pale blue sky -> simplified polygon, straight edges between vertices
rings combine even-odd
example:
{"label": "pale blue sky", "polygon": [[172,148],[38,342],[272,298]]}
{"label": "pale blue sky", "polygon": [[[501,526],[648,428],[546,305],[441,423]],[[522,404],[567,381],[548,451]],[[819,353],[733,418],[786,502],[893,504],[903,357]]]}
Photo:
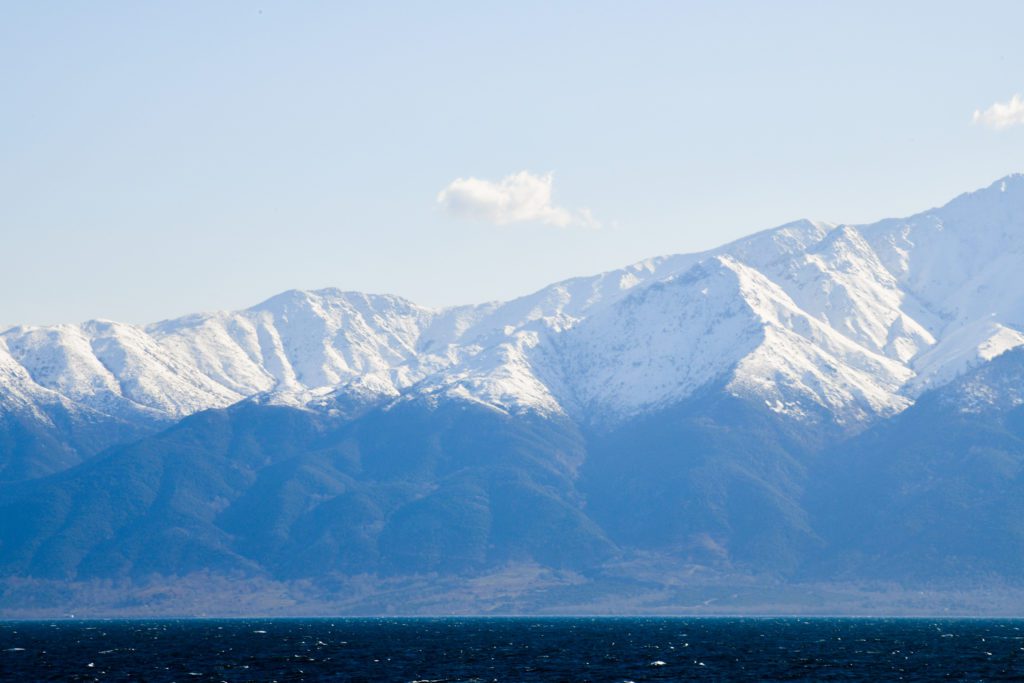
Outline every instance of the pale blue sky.
{"label": "pale blue sky", "polygon": [[[245,307],[284,289],[326,287],[395,293],[432,306],[514,297],[558,279],[611,269],[648,256],[701,249],[800,217],[856,223],[920,210],[1024,168],[1024,124],[999,130],[972,124],[972,113],[1024,91],[1024,3],[856,2],[479,3],[11,3],[0,6],[0,233],[0,324],[77,321],[98,316],[142,323],[194,311]],[[438,193],[458,177],[496,181],[524,170],[540,177],[552,172],[553,204],[572,214],[587,207],[599,228],[576,221],[520,221],[497,225],[479,212],[453,215],[437,202]]]}

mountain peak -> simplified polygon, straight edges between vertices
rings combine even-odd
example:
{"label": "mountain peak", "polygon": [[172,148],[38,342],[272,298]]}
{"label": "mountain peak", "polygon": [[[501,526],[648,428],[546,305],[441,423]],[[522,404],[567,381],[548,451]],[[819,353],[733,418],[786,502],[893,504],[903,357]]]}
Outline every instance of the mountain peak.
{"label": "mountain peak", "polygon": [[996,181],[986,189],[998,189],[1000,193],[1013,192],[1019,192],[1024,191],[1024,173],[1019,172],[1012,173]]}
{"label": "mountain peak", "polygon": [[[954,212],[966,214],[984,212],[987,206],[997,211],[996,216],[1002,216],[1001,208],[1014,207],[1017,212],[1024,211],[1024,173],[1013,173],[995,181],[986,187],[959,195],[937,211],[944,212]],[[987,217],[983,213],[976,218],[983,219]]]}

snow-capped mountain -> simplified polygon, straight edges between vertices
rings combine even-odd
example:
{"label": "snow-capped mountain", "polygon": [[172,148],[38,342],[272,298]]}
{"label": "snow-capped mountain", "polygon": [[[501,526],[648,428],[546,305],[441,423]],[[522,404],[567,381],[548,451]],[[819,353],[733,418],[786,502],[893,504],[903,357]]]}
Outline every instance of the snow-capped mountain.
{"label": "snow-capped mountain", "polygon": [[[403,604],[403,581],[427,588],[436,612],[450,586],[480,580],[512,596],[539,570],[565,577],[564,590],[536,584],[544,605],[561,599],[569,612],[635,591],[671,592],[697,579],[750,581],[764,576],[767,596],[792,581],[904,581],[917,595],[935,579],[961,586],[1024,585],[1024,277],[1024,176],[1013,176],[914,217],[859,226],[800,221],[758,233],[706,253],[655,258],[616,271],[560,282],[517,300],[434,310],[396,298],[330,290],[287,292],[242,312],[195,315],[142,327],[109,322],[10,329],[0,334],[0,583],[5,607],[50,604],[57,615],[108,585],[106,606],[149,605],[181,577],[200,586],[271,580],[350,600],[370,590],[364,610],[379,613]],[[167,606],[175,615],[211,600],[175,602]],[[70,580],[83,589],[66,598]]]}
{"label": "snow-capped mountain", "polygon": [[904,410],[923,390],[944,384],[979,363],[1024,342],[1024,176],[1014,175],[916,216],[859,226],[800,221],[754,235],[705,253],[654,258],[616,271],[565,281],[513,301],[433,310],[396,297],[328,290],[287,292],[241,312],[192,315],[143,327],[106,321],[47,327],[15,327],[0,334],[0,405],[4,411],[30,411],[45,417],[44,405],[61,404],[70,411],[122,420],[168,421],[247,399],[349,410],[394,401],[447,398],[480,402],[503,411],[566,415],[580,421],[617,421],[685,399],[712,381],[724,382],[728,392],[799,420],[823,415],[852,428]]}

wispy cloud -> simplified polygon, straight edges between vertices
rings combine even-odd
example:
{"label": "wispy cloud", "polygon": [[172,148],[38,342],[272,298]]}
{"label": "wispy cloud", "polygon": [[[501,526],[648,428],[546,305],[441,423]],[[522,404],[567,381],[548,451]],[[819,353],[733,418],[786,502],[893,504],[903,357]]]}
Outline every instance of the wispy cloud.
{"label": "wispy cloud", "polygon": [[437,201],[450,215],[493,223],[499,225],[520,222],[536,222],[559,227],[577,226],[594,228],[600,226],[589,210],[584,208],[573,211],[556,205],[552,202],[553,174],[535,175],[525,170],[505,177],[498,181],[491,181],[472,177],[455,179],[437,195]]}
{"label": "wispy cloud", "polygon": [[972,117],[972,122],[976,125],[980,124],[996,130],[1000,130],[1017,125],[1024,125],[1024,98],[1019,94],[1014,94],[1007,103],[996,102],[984,110],[975,110]]}

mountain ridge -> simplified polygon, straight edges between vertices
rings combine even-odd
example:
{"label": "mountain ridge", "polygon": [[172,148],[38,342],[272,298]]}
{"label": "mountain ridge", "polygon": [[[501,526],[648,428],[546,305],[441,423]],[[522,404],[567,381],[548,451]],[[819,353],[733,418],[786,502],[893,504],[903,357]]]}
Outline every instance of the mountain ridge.
{"label": "mountain ridge", "polygon": [[[68,409],[141,424],[171,422],[203,409],[224,407],[253,397],[316,409],[335,402],[354,412],[415,393],[445,393],[512,411],[530,410],[617,421],[684,398],[712,379],[731,372],[730,391],[760,400],[796,418],[823,405],[836,421],[855,430],[907,408],[923,390],[944,384],[975,365],[1024,342],[1024,290],[1013,277],[1024,247],[1019,226],[1024,216],[1024,176],[1016,174],[914,216],[858,226],[801,220],[753,234],[705,252],[657,257],[593,276],[571,278],[510,301],[432,309],[393,295],[372,295],[332,288],[286,291],[241,311],[194,314],[141,326],[106,321],[12,328],[0,333],[1,411],[40,413],[38,403],[60,403]],[[979,292],[999,297],[995,311],[980,310]]]}
{"label": "mountain ridge", "polygon": [[921,214],[859,227],[797,221],[703,253],[650,259],[616,271],[560,282],[516,300],[435,310],[389,296],[326,290],[286,292],[243,311],[195,315],[139,327],[110,322],[12,329],[0,334],[0,613],[54,615],[88,603],[104,614],[169,614],[211,598],[252,605],[245,591],[276,591],[301,596],[292,611],[442,611],[453,599],[467,611],[659,611],[716,600],[719,610],[863,611],[885,596],[946,608],[969,594],[978,613],[1024,612],[1024,527],[1019,523],[1024,483],[1024,212],[1024,178],[1012,177]]}

